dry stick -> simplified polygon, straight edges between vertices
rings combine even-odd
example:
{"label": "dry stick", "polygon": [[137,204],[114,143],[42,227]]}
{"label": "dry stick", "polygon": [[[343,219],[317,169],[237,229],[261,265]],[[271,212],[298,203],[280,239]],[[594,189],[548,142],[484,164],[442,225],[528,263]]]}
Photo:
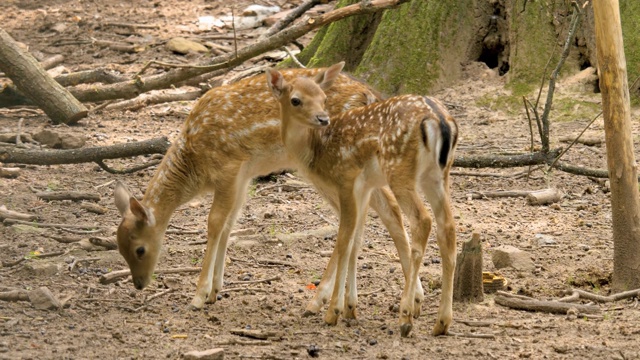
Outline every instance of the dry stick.
{"label": "dry stick", "polygon": [[147,303],[155,299],[175,291],[174,287],[161,292],[148,297],[149,298],[146,298],[144,302]]}
{"label": "dry stick", "polygon": [[481,173],[462,171],[450,171],[451,176],[452,175],[461,176],[466,176],[487,177],[509,178],[510,178],[519,176],[527,173],[527,171],[519,172],[511,174],[489,173]]}
{"label": "dry stick", "polygon": [[202,95],[202,91],[200,90],[195,91],[176,93],[163,93],[150,95],[148,94],[143,94],[140,96],[133,99],[126,100],[109,105],[104,108],[108,111],[114,111],[112,110],[122,111],[127,110],[132,111],[137,110],[150,105],[179,101],[190,101],[196,99]]}
{"label": "dry stick", "polygon": [[66,224],[44,223],[39,223],[19,220],[13,219],[6,219],[2,222],[6,226],[8,225],[21,224],[39,227],[71,228],[89,229],[102,228],[108,228],[111,226],[89,225]]}
{"label": "dry stick", "polygon": [[81,84],[94,83],[99,82],[107,84],[111,84],[127,80],[123,77],[118,75],[103,68],[97,68],[99,69],[94,69],[59,75],[53,79],[63,86],[72,86]]}
{"label": "dry stick", "polygon": [[142,24],[125,23],[111,22],[107,22],[102,24],[104,26],[121,27],[125,27],[135,29],[157,29],[161,28],[158,25]]}
{"label": "dry stick", "polygon": [[513,294],[511,293],[500,290],[499,290],[495,292],[497,293],[495,294],[500,295],[507,297],[523,300],[535,300],[534,298],[522,295]]}
{"label": "dry stick", "polygon": [[561,57],[549,80],[549,84],[547,98],[541,120],[542,120],[543,132],[547,143],[542,143],[542,151],[545,152],[549,151],[549,116],[553,100],[553,96],[556,80],[563,65],[569,54],[573,37],[574,37],[581,15],[581,11],[578,5],[573,1],[574,11],[569,32],[566,39]]}
{"label": "dry stick", "polygon": [[15,143],[16,141],[16,146],[20,147],[23,146],[21,138],[22,127],[24,120],[24,118],[20,118],[18,122],[17,129],[17,133]]}
{"label": "dry stick", "polygon": [[79,192],[73,191],[62,191],[58,192],[39,192],[34,195],[43,200],[52,201],[68,200],[77,201],[85,200],[96,201],[100,201],[100,195],[93,193]]}
{"label": "dry stick", "polygon": [[[113,271],[109,273],[101,275],[99,280],[101,284],[109,284],[117,281],[121,278],[131,275],[130,269],[125,270]],[[200,272],[201,268],[199,267],[191,267],[187,268],[183,268],[161,269],[157,269],[153,272],[156,274],[165,274],[188,273],[193,273]]]}
{"label": "dry stick", "polygon": [[549,166],[549,167],[546,172],[550,172],[559,159],[572,147],[585,132],[595,121],[597,119],[603,114],[602,110],[601,112],[597,114],[581,132],[571,143],[571,144],[561,152],[558,156]]}
{"label": "dry stick", "polygon": [[618,293],[608,296],[604,296],[595,294],[582,290],[577,289],[573,289],[566,292],[572,294],[571,296],[557,300],[562,302],[575,301],[574,298],[581,298],[597,302],[605,303],[608,302],[613,302],[634,297],[640,297],[640,289],[637,289],[624,292]]}
{"label": "dry stick", "polygon": [[128,174],[143,170],[150,167],[160,164],[162,160],[153,160],[148,162],[144,164],[137,165],[127,169],[121,170],[114,169],[105,164],[103,160],[99,160],[94,162],[101,168],[107,172],[113,174]]}
{"label": "dry stick", "polygon": [[234,44],[234,57],[237,58],[238,56],[238,42],[235,24],[235,6],[233,6],[231,7],[232,15],[232,28]]}
{"label": "dry stick", "polygon": [[495,296],[495,303],[515,309],[531,311],[536,311],[560,314],[567,314],[567,311],[571,309],[575,309],[580,313],[585,313],[590,314],[600,312],[600,308],[596,306],[576,304],[569,304],[564,302],[554,301],[526,300],[501,296]]}
{"label": "dry stick", "polygon": [[298,67],[302,68],[306,68],[296,57],[286,46],[283,46],[283,48],[287,53],[292,60]]}
{"label": "dry stick", "polygon": [[[527,101],[525,96],[523,96],[523,104],[525,108],[527,118],[530,132],[530,148],[531,152],[534,152],[534,139],[532,122],[529,110],[527,105]],[[531,171],[533,165],[529,165],[527,175],[527,181],[528,181],[531,174],[532,170]]]}
{"label": "dry stick", "polygon": [[495,339],[495,335],[493,334],[470,333],[461,333],[449,331],[448,332],[445,336],[460,337],[469,338],[490,339]]}
{"label": "dry stick", "polygon": [[0,220],[9,219],[14,219],[26,221],[32,221],[36,219],[37,217],[36,215],[26,214],[10,210],[9,211],[5,205],[1,205],[0,208]]}
{"label": "dry stick", "polygon": [[479,192],[475,192],[469,193],[472,199],[494,198],[511,197],[526,197],[532,193],[539,190],[514,190],[512,191],[497,191]]}
{"label": "dry stick", "polygon": [[303,15],[303,14],[316,5],[322,2],[321,0],[307,0],[300,5],[288,14],[283,18],[278,21],[264,33],[259,38],[266,38],[280,31],[286,27],[290,24],[295,20]]}
{"label": "dry stick", "polygon": [[273,281],[279,280],[282,278],[278,275],[270,278],[246,281],[237,281],[229,282],[228,285],[243,285],[261,283],[269,283]]}
{"label": "dry stick", "polygon": [[82,240],[82,238],[77,238],[66,236],[47,235],[45,234],[44,236],[52,239],[58,242],[67,244],[72,243],[78,242]]}

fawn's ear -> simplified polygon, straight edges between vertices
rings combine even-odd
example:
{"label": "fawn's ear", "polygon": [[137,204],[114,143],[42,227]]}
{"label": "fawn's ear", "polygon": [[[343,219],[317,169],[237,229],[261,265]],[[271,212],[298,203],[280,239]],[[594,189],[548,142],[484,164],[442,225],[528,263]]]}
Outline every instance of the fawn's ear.
{"label": "fawn's ear", "polygon": [[115,194],[114,192],[115,198],[115,203],[117,208],[122,216],[123,216],[129,208],[131,195],[124,184],[119,181],[116,183]]}
{"label": "fawn's ear", "polygon": [[325,70],[317,74],[314,79],[317,84],[319,85],[322,90],[327,91],[332,86],[334,81],[339,75],[345,64],[345,62],[343,61],[329,67]]}
{"label": "fawn's ear", "polygon": [[282,74],[278,70],[267,69],[266,73],[268,86],[274,96],[279,100],[284,92],[285,88],[287,84]]}
{"label": "fawn's ear", "polygon": [[152,212],[150,211],[143,205],[134,197],[129,197],[129,208],[135,217],[137,223],[142,223],[148,226],[155,226],[155,218]]}

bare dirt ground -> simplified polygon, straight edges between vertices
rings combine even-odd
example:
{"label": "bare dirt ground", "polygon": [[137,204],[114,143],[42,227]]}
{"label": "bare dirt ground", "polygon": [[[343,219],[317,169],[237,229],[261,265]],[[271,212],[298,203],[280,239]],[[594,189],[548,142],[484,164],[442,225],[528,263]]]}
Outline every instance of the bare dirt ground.
{"label": "bare dirt ground", "polygon": [[[295,174],[278,176],[254,184],[235,229],[254,229],[255,236],[237,236],[229,248],[224,287],[241,289],[225,293],[218,302],[197,313],[186,309],[195,289],[196,274],[158,275],[150,288],[137,292],[129,280],[102,286],[99,275],[127,267],[116,250],[89,252],[74,244],[59,243],[48,236],[93,236],[37,226],[0,226],[0,260],[6,265],[27,256],[20,264],[0,267],[0,291],[47,287],[66,304],[61,310],[37,310],[28,302],[0,302],[0,359],[179,358],[188,351],[224,347],[226,358],[290,359],[294,358],[487,359],[525,358],[540,359],[640,359],[640,312],[635,299],[600,305],[601,316],[593,318],[525,312],[496,305],[491,294],[480,304],[455,304],[452,332],[494,334],[494,339],[430,336],[440,293],[440,265],[436,242],[431,240],[420,275],[427,293],[421,314],[409,339],[398,336],[397,309],[403,281],[396,253],[388,234],[374,214],[370,213],[358,266],[359,322],[327,327],[320,316],[304,319],[300,314],[313,294],[312,283],[320,279],[333,245],[337,218],[311,187],[273,187],[296,179]],[[613,253],[612,227],[607,183],[557,172],[546,174],[535,170],[530,177],[516,176],[527,168],[503,170],[482,169],[475,172],[504,174],[500,177],[454,175],[452,188],[459,246],[474,230],[482,235],[485,271],[496,271],[491,259],[494,247],[511,244],[531,254],[536,270],[522,273],[508,268],[497,271],[509,281],[508,291],[542,299],[558,299],[571,287],[608,295]],[[132,75],[149,59],[187,63],[198,59],[169,53],[161,43],[173,36],[193,36],[198,16],[229,13],[224,1],[45,1],[9,0],[0,5],[0,25],[14,37],[45,56],[65,54],[64,66],[72,71],[103,66]],[[16,211],[38,215],[40,222],[107,226],[95,235],[114,238],[120,217],[113,203],[113,180],[125,181],[140,198],[155,169],[151,168],[131,175],[110,175],[93,164],[24,167],[18,179],[0,179],[0,204]],[[509,94],[503,80],[478,63],[468,65],[467,78],[435,94],[449,104],[462,129],[458,154],[488,154],[526,151],[531,136],[521,106],[504,103]],[[43,114],[0,110],[0,133],[16,131],[18,120],[24,117],[23,132],[34,133],[44,128],[87,137],[87,147],[176,135],[193,103],[183,102],[150,106],[135,112],[94,113],[75,127],[53,126]],[[198,266],[205,246],[191,244],[206,239],[206,221],[211,195],[186,203],[174,213],[170,229],[202,231],[198,234],[167,234],[159,268]],[[555,146],[562,145],[557,139],[578,133],[596,113],[599,96],[565,78],[558,87],[552,129]],[[468,194],[482,191],[540,189],[555,186],[565,194],[562,200],[553,206],[529,206],[524,198],[470,200]],[[72,190],[100,193],[99,205],[109,209],[102,216],[86,211],[73,201],[40,201],[33,191]],[[605,168],[605,144],[591,146],[577,145],[567,153],[565,160],[591,167]],[[51,45],[58,40],[124,40],[147,45],[145,52],[127,54],[82,43],[59,46]],[[107,22],[159,24],[160,29],[139,29],[132,35],[117,35]],[[255,340],[232,334],[233,329],[251,329],[273,334],[266,340]],[[589,136],[604,139],[602,120],[595,121]],[[147,160],[142,158],[108,162],[116,168]],[[43,259],[32,258],[35,253],[63,252],[59,256]],[[469,327],[463,320],[487,321],[488,327]],[[241,283],[279,276],[269,283]],[[168,289],[173,291],[149,301],[145,300]],[[240,0],[238,9],[251,3]],[[61,22],[66,28],[52,29]],[[247,66],[266,63],[263,59]]]}

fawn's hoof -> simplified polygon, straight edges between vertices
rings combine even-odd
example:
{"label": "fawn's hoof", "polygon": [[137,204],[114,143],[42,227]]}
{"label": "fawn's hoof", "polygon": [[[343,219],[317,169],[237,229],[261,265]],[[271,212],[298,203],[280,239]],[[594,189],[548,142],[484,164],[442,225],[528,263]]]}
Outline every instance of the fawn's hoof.
{"label": "fawn's hoof", "polygon": [[408,337],[412,329],[412,325],[411,323],[401,324],[400,331],[401,337]]}
{"label": "fawn's hoof", "polygon": [[339,318],[340,312],[341,311],[329,309],[326,314],[324,318],[324,320],[327,325],[334,326],[336,325]]}
{"label": "fawn's hoof", "polygon": [[444,322],[442,321],[437,321],[435,325],[434,326],[432,333],[433,336],[437,336],[446,335],[448,331],[449,325],[450,324],[444,324]]}
{"label": "fawn's hoof", "polygon": [[355,320],[357,319],[357,311],[355,307],[346,306],[348,307],[344,310],[343,317],[344,319]]}
{"label": "fawn's hoof", "polygon": [[317,312],[315,312],[311,310],[306,309],[303,313],[302,316],[303,317],[311,317],[317,315]]}
{"label": "fawn's hoof", "polygon": [[193,301],[192,303],[187,306],[187,309],[193,311],[198,311],[203,309],[204,304],[201,304],[198,302]]}

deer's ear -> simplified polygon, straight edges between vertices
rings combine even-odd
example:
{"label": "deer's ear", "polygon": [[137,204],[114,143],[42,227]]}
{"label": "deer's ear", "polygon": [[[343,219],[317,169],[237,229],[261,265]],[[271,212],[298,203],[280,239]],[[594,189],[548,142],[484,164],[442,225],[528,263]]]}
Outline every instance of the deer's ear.
{"label": "deer's ear", "polygon": [[314,79],[316,83],[320,86],[322,90],[326,91],[331,88],[334,82],[340,74],[346,62],[342,61],[329,67],[323,71],[317,74]]}
{"label": "deer's ear", "polygon": [[115,193],[114,191],[115,199],[115,203],[117,208],[122,216],[129,210],[130,199],[132,196],[124,184],[119,181],[116,184]]}
{"label": "deer's ear", "polygon": [[267,69],[266,73],[268,86],[274,96],[278,99],[281,97],[284,92],[285,88],[287,84],[282,74],[278,70]]}
{"label": "deer's ear", "polygon": [[148,226],[155,226],[155,218],[152,212],[150,211],[143,205],[134,197],[129,197],[129,208],[134,216],[137,223],[142,223]]}

